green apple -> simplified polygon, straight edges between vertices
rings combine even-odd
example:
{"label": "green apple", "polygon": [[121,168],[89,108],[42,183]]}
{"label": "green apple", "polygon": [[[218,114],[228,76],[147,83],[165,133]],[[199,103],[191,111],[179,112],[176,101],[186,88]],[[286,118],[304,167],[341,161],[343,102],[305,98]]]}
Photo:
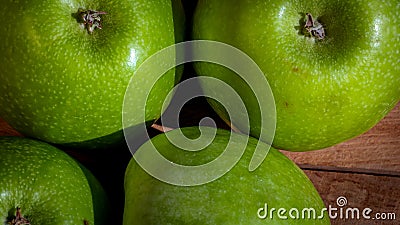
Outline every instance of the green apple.
{"label": "green apple", "polygon": [[[5,25],[0,27],[0,115],[17,130],[26,135],[53,143],[61,144],[91,142],[92,140],[109,141],[119,140],[123,137],[121,123],[123,98],[130,79],[139,86],[143,83],[154,82],[143,76],[133,76],[142,62],[154,53],[174,43],[174,25],[171,0],[131,0],[119,1],[85,0],[81,1],[75,0],[58,1],[54,0],[37,1],[27,0],[17,1],[7,0],[2,2],[0,10],[0,19]],[[162,99],[174,85],[174,70],[171,70],[156,83],[147,101],[146,120],[151,121],[159,117],[161,113]],[[132,121],[132,126],[146,121]],[[138,89],[137,94],[140,98],[143,90]]]}
{"label": "green apple", "polygon": [[[229,44],[245,52],[256,62],[264,73],[270,85],[275,98],[277,118],[276,133],[273,144],[277,148],[296,151],[320,149],[336,144],[354,137],[368,130],[384,117],[396,104],[400,99],[400,48],[399,23],[400,2],[396,0],[357,0],[353,1],[325,0],[318,1],[304,0],[199,0],[194,17],[193,38],[198,39],[214,40]],[[260,116],[250,90],[232,71],[211,64],[199,63],[194,66],[199,75],[211,76],[221,79],[236,89],[244,99],[250,112],[251,135],[258,137],[261,129],[269,129],[257,126]],[[224,119],[228,119],[223,110],[213,101],[213,106]]]}
{"label": "green apple", "polygon": [[[180,135],[179,130],[174,130],[155,137],[140,147],[134,155],[150,151],[153,145],[160,153],[172,163],[188,166],[198,166],[210,162],[222,154],[231,141],[231,148],[242,144],[245,148],[243,155],[235,166],[223,176],[211,182],[195,186],[178,186],[160,181],[147,173],[136,160],[132,159],[128,166],[125,176],[125,194],[124,225],[143,224],[259,224],[331,224],[325,211],[324,218],[306,219],[308,215],[301,216],[302,209],[311,208],[315,209],[316,217],[320,216],[324,205],[318,193],[306,175],[292,162],[277,150],[271,149],[264,162],[254,172],[249,172],[248,167],[252,155],[258,143],[262,148],[268,149],[267,145],[253,138],[223,130],[217,130],[215,137],[207,147],[200,151],[185,151],[170,143],[166,135],[173,139]],[[183,134],[190,139],[195,139],[199,137],[198,127],[182,128]],[[160,168],[159,172],[169,174],[173,171],[155,162]],[[194,179],[206,176],[208,171],[202,171],[194,175]],[[288,210],[280,215],[282,219],[278,217],[277,211],[282,208]],[[172,177],[184,176],[184,173],[172,173]],[[296,209],[300,213],[296,219]],[[291,209],[293,218],[288,214]],[[204,129],[214,129],[204,127]],[[227,148],[227,152],[232,150]],[[310,218],[314,217],[310,213]]]}
{"label": "green apple", "polygon": [[80,225],[107,224],[107,199],[105,193],[99,183],[90,172],[65,153],[50,145],[39,141],[18,137],[0,137],[0,218],[1,224],[22,225],[26,224],[37,225],[51,225],[60,224]]}

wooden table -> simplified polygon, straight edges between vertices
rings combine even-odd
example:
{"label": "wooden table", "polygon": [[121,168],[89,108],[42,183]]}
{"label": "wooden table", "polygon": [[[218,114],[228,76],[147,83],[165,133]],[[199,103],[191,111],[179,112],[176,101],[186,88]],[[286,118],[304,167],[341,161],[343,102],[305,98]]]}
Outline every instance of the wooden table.
{"label": "wooden table", "polygon": [[[312,181],[323,199],[327,207],[337,207],[337,198],[344,196],[347,200],[347,205],[343,206],[344,211],[348,208],[357,208],[361,211],[365,208],[369,208],[374,211],[369,215],[373,216],[377,213],[387,213],[386,216],[391,216],[394,212],[398,220],[376,220],[336,219],[332,220],[332,224],[400,224],[400,102],[379,124],[361,136],[329,148],[317,151],[297,153],[281,151],[299,165]],[[93,171],[109,192],[113,193],[113,204],[120,205],[114,210],[122,216],[123,194],[123,172],[129,160],[129,153],[123,153],[119,151],[91,152],[84,153],[68,149],[67,152],[82,162]],[[183,125],[195,125],[200,118],[207,116],[214,118],[220,128],[226,126],[221,122],[204,101],[200,99],[184,106],[180,118]],[[0,119],[0,135],[20,135],[14,130],[4,121]],[[113,164],[113,168],[104,169],[104,163]]]}

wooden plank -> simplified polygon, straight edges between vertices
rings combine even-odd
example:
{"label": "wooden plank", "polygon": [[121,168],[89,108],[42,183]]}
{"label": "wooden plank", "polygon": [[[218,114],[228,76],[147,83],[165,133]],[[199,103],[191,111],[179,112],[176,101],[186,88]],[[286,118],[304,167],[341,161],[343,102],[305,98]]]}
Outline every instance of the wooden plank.
{"label": "wooden plank", "polygon": [[[320,194],[327,208],[331,205],[334,208],[338,209],[331,214],[337,213],[337,219],[331,219],[332,225],[340,225],[361,224],[365,225],[374,224],[382,224],[386,225],[395,224],[400,224],[400,177],[379,176],[362,174],[344,173],[309,170],[304,170]],[[346,217],[346,210],[350,208],[358,208],[360,211],[360,219],[353,219],[350,214]],[[362,215],[362,209],[369,208],[373,210],[370,215],[371,219],[364,219]],[[337,199],[344,196],[347,200],[347,204],[341,207],[337,206]],[[374,216],[386,216],[386,218],[393,217],[393,213],[395,213],[396,220],[390,219],[383,220],[373,219]],[[340,208],[343,210],[342,219],[340,219]],[[376,213],[381,213],[380,215]]]}
{"label": "wooden plank", "polygon": [[281,151],[301,167],[307,169],[319,169],[337,171],[353,171],[358,173],[377,174],[383,174],[400,176],[400,102],[388,115],[369,131],[358,137],[353,139],[329,148],[321,150],[308,152],[293,152]]}

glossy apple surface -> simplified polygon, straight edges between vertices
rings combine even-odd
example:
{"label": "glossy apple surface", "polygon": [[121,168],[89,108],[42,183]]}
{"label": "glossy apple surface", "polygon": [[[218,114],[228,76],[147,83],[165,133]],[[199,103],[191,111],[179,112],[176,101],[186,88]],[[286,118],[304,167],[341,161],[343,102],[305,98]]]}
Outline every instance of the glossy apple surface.
{"label": "glossy apple surface", "polygon": [[[0,115],[17,130],[26,135],[57,144],[82,143],[108,136],[117,139],[122,139],[121,124],[123,98],[130,79],[144,60],[154,53],[174,43],[174,31],[171,1],[166,0],[86,1],[69,0],[63,1],[48,0],[42,1],[15,1],[7,0],[1,2],[0,19],[5,25],[0,27]],[[160,116],[162,102],[158,97],[165,95],[174,85],[174,71],[170,70],[155,86],[147,103],[146,120],[152,121]],[[131,78],[138,84],[149,82],[148,78],[143,76]],[[90,17],[84,16],[88,10],[98,11],[96,15],[87,13]],[[138,89],[137,93],[139,97],[143,91]],[[93,23],[89,30],[89,22]]]}
{"label": "glossy apple surface", "polygon": [[87,224],[92,225],[107,225],[107,199],[101,186],[91,173],[65,153],[50,145],[42,142],[25,138],[15,137],[0,137],[0,222],[13,225],[26,224],[19,221],[12,222],[13,218],[15,221],[18,207],[22,217],[30,222],[31,225],[52,225],[56,224],[71,225],[83,225]]}
{"label": "glossy apple surface", "polygon": [[[128,166],[125,177],[125,198],[124,225],[147,224],[260,224],[330,224],[327,214],[323,219],[291,219],[288,212],[292,208],[297,208],[300,212],[304,208],[314,208],[319,216],[324,205],[318,193],[306,175],[292,162],[277,150],[271,149],[265,161],[254,172],[249,172],[248,166],[258,140],[250,138],[242,158],[228,173],[216,180],[202,185],[194,186],[177,186],[165,183],[151,176],[133,159]],[[163,133],[153,138],[152,142],[159,152],[171,162],[188,166],[201,165],[217,158],[224,150],[230,140],[230,132],[225,130],[218,130],[214,139],[211,144],[201,151],[185,151],[171,144]],[[188,139],[195,139],[199,137],[199,129],[191,127],[181,129]],[[278,219],[276,213],[270,218],[269,210],[273,209],[286,208],[287,219]],[[237,134],[232,134],[236,139],[232,142],[233,146],[243,144],[238,142],[245,141],[247,137]],[[145,151],[149,151],[149,141],[140,147],[135,154]],[[176,130],[169,132],[170,137],[175,138],[181,134]],[[169,169],[156,164],[161,167],[160,173],[171,173]],[[194,175],[200,177],[205,176],[207,171]],[[177,173],[171,175],[179,178],[181,174]],[[265,219],[265,207],[268,211]],[[266,145],[261,143],[266,149]]]}
{"label": "glossy apple surface", "polygon": [[[269,82],[276,101],[277,124],[273,147],[296,151],[319,149],[333,145],[354,137],[368,130],[384,117],[396,104],[400,99],[400,39],[399,34],[400,2],[396,0],[361,0],[349,1],[327,0],[318,1],[306,0],[254,0],[199,0],[194,18],[193,38],[220,41],[234,46],[248,54],[260,67]],[[251,135],[259,136],[257,106],[252,103],[250,90],[229,71],[211,64],[199,63],[196,67],[197,74],[216,77],[235,87],[248,104],[252,126]],[[314,26],[307,25],[307,13],[312,15]],[[211,103],[221,116],[227,119],[220,107]],[[316,35],[323,30],[324,36]]]}

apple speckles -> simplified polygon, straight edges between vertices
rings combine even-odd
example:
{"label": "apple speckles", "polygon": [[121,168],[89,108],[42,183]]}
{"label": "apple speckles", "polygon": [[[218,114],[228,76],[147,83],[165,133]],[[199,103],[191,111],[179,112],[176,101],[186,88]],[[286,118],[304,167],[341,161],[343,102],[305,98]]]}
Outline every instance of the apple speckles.
{"label": "apple speckles", "polygon": [[[395,0],[373,1],[345,1],[335,0],[334,2],[326,0],[316,2],[308,1],[238,1],[233,4],[227,0],[200,1],[195,15],[193,33],[195,39],[217,40],[233,45],[248,54],[261,68],[269,82],[277,102],[277,127],[274,145],[280,148],[304,150],[319,149],[333,145],[362,133],[374,125],[400,98],[400,59],[399,50],[400,46],[399,25],[400,3]],[[317,40],[300,35],[299,28],[304,26],[303,21],[305,12],[311,13],[324,27],[326,34],[323,40]],[[215,76],[229,83],[231,74],[218,71],[199,63],[196,71],[202,75]],[[289,108],[283,102],[291,103]],[[298,140],[298,145],[294,144],[293,140]],[[253,136],[259,136],[255,131]]]}
{"label": "apple speckles", "polygon": [[[154,52],[174,43],[172,18],[169,9],[170,1],[145,3],[139,3],[135,1],[109,1],[100,10],[108,13],[103,19],[104,29],[98,30],[91,35],[79,28],[79,24],[71,17],[71,13],[76,12],[80,6],[63,2],[42,3],[32,8],[28,1],[23,1],[20,6],[23,10],[10,13],[5,5],[0,11],[5,26],[0,28],[1,33],[7,34],[0,44],[1,66],[4,72],[0,74],[0,93],[10,93],[11,96],[0,95],[0,116],[23,134],[55,143],[81,142],[103,137],[121,130],[121,113],[123,97],[129,81],[138,65]],[[135,63],[131,65],[132,59],[132,49],[135,50]],[[124,14],[115,12],[117,8],[123,8]],[[59,9],[55,14],[54,6]],[[158,5],[150,8],[149,4]],[[101,115],[102,119],[97,118]]]}
{"label": "apple speckles", "polygon": [[[275,149],[271,149],[264,163],[253,172],[248,172],[248,165],[258,141],[250,137],[247,148],[239,162],[227,173],[217,180],[203,185],[188,187],[182,187],[168,184],[150,176],[133,159],[126,170],[125,185],[125,209],[124,224],[165,224],[169,221],[182,221],[186,224],[222,224],[229,218],[229,224],[257,224],[261,222],[254,216],[258,208],[268,203],[270,207],[279,207],[288,208],[304,206],[311,207],[323,207],[323,203],[312,184],[300,169],[282,154]],[[226,131],[218,130],[214,140],[208,147],[213,157],[218,156],[221,149],[225,148],[230,134]],[[168,156],[172,154],[176,155],[174,148],[169,142],[164,142],[159,139],[155,138],[153,142],[164,155]],[[192,138],[197,128],[185,128],[185,134]],[[304,224],[304,221],[293,220],[284,222],[291,224]],[[316,224],[329,224],[328,220],[324,221],[320,220]],[[202,156],[209,158],[209,153]],[[170,135],[178,134],[171,131]],[[144,148],[137,151],[149,150]],[[199,159],[203,161],[204,157]]]}
{"label": "apple speckles", "polygon": [[31,221],[37,224],[65,224],[61,221],[66,221],[70,220],[70,224],[77,224],[81,217],[89,218],[93,221],[93,205],[91,191],[87,180],[79,165],[71,158],[63,152],[47,144],[28,139],[12,137],[0,137],[0,180],[0,202],[7,202],[9,208],[2,210],[0,205],[0,218],[7,214],[9,209],[17,206],[21,206],[26,214],[35,217],[35,214],[51,212],[56,215],[58,219],[47,221],[36,219]]}

